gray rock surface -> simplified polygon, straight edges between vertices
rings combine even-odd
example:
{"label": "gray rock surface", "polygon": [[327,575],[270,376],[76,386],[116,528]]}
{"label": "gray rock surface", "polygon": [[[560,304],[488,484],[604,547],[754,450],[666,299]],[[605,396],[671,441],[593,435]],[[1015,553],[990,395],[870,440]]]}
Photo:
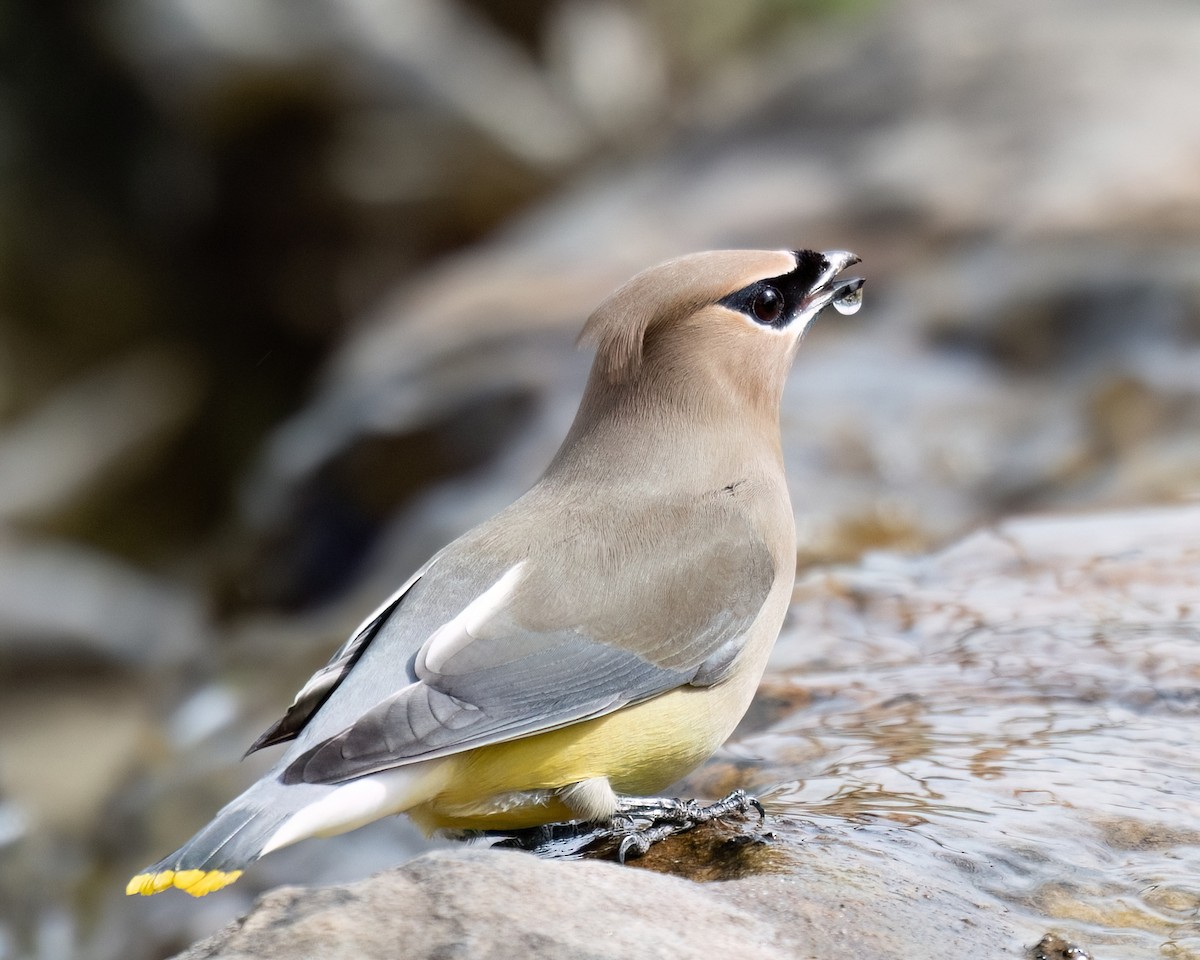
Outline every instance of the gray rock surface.
{"label": "gray rock surface", "polygon": [[[285,888],[265,895],[247,917],[178,956],[178,960],[267,960],[302,957],[374,960],[463,957],[484,960],[517,957],[581,960],[739,957],[760,960],[851,955],[862,960],[923,956],[932,940],[947,950],[968,952],[982,943],[1010,944],[1016,935],[1002,908],[992,903],[982,912],[977,903],[950,890],[938,876],[902,875],[864,860],[852,865],[826,848],[794,851],[799,863],[793,873],[706,884],[609,863],[548,861],[514,851],[460,850],[427,854],[399,869],[348,886],[320,889]],[[954,907],[945,913],[928,910],[930,898]]]}

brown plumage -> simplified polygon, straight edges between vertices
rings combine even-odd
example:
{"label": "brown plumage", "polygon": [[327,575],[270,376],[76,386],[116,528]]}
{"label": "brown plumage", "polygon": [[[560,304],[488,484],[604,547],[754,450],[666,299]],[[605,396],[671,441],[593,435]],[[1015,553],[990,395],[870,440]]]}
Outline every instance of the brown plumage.
{"label": "brown plumage", "polygon": [[202,894],[230,882],[253,859],[305,837],[339,832],[402,810],[427,829],[516,828],[565,818],[605,821],[618,809],[618,795],[658,791],[704,760],[730,733],[749,704],[786,610],[794,578],[795,536],[780,447],[778,416],[783,385],[803,328],[826,304],[855,297],[862,281],[834,279],[855,257],[841,252],[719,251],[679,258],[638,275],[609,297],[588,320],[581,339],[596,346],[596,360],[574,425],[542,479],[515,504],[446,547],[372,615],[252,748],[292,741],[270,773],[227,807],[189,843],[130,882],[129,892],[153,893],[172,885]]}

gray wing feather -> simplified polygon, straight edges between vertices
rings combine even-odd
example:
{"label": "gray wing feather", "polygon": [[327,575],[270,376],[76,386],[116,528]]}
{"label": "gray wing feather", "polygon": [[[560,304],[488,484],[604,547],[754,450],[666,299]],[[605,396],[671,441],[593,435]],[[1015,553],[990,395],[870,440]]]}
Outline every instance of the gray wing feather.
{"label": "gray wing feather", "polygon": [[[377,637],[304,735],[284,758],[284,782],[334,783],[409,763],[553,729],[645,700],[685,684],[704,686],[719,681],[742,647],[742,639],[759,612],[776,579],[770,551],[741,518],[722,513],[682,526],[689,536],[675,535],[673,552],[653,541],[654,525],[630,521],[638,536],[614,543],[587,539],[589,555],[560,542],[551,562],[489,542],[486,529],[451,546],[376,629]],[[510,599],[433,658],[427,657],[434,634],[451,626],[456,616],[523,559],[534,564]]]}
{"label": "gray wing feather", "polygon": [[288,771],[288,782],[330,782],[356,777],[419,759],[426,759],[551,729],[616,710],[631,702],[646,699],[689,682],[689,674],[656,666],[629,652],[599,644],[578,634],[563,633],[546,640],[542,652],[468,674],[449,676],[430,676],[412,684],[365,713],[351,727],[301,757]]}

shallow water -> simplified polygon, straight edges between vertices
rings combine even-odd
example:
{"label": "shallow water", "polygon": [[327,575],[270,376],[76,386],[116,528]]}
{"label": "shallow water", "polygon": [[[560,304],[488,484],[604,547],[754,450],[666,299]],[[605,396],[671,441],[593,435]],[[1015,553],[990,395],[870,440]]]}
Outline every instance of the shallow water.
{"label": "shallow water", "polygon": [[958,880],[977,897],[980,910],[1004,910],[1032,944],[1052,929],[1100,957],[1200,957],[1200,625],[1189,598],[1200,596],[1200,547],[1170,531],[1200,530],[1200,510],[1183,508],[1106,518],[1017,522],[925,561],[882,558],[854,570],[811,577],[800,584],[796,621],[781,640],[779,669],[768,677],[759,729],[732,748],[745,783],[765,802],[780,839],[803,844],[797,856],[829,855],[831,839],[842,855],[867,854],[885,873],[893,859]]}

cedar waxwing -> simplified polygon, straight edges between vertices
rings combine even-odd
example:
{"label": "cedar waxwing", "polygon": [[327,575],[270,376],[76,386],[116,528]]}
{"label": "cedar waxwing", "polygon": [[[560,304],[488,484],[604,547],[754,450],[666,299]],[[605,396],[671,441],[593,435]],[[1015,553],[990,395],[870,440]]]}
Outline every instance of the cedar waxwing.
{"label": "cedar waxwing", "polygon": [[858,308],[863,280],[836,276],[859,258],[845,251],[714,251],[677,258],[641,273],[612,294],[588,320],[580,337],[597,351],[584,396],[568,435],[540,481],[514,504],[441,550],[377,610],[303,687],[286,713],[250,749],[292,741],[270,772],[231,803],[183,847],[130,880],[127,893],[152,894],[173,886],[199,896],[234,882],[250,862],[302,839],[339,833],[403,811],[426,831],[510,830],[568,820],[599,824],[654,805],[634,797],[663,789],[707,759],[731,733],[750,704],[789,603],[797,564],[794,521],[784,474],[779,421],[781,394],[798,343],[808,323],[830,302],[845,314]]}

